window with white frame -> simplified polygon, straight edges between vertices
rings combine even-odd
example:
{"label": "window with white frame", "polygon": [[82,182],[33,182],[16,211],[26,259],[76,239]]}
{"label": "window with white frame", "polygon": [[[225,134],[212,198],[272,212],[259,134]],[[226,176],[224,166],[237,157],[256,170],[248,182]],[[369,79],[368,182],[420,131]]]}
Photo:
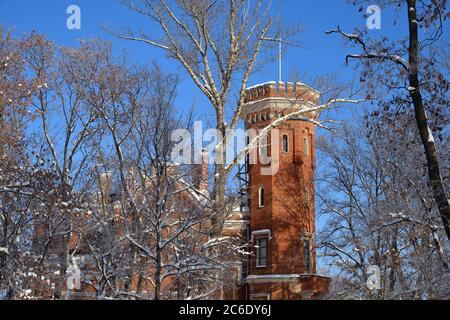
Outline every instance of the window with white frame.
{"label": "window with white frame", "polygon": [[258,202],[259,208],[263,208],[265,205],[265,192],[264,187],[260,187],[258,193]]}
{"label": "window with white frame", "polygon": [[256,238],[256,246],[255,244],[256,252],[256,267],[266,267],[267,265],[267,254],[268,238],[266,237],[259,237],[261,238]]}

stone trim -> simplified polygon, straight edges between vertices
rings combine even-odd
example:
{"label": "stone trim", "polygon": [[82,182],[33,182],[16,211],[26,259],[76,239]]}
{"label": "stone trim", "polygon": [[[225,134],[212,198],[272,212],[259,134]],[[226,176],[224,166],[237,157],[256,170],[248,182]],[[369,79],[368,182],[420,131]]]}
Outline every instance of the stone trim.
{"label": "stone trim", "polygon": [[303,278],[314,277],[316,278],[331,279],[328,277],[315,274],[279,274],[277,275],[250,275],[245,279],[246,283],[252,284],[253,283],[268,283],[291,282],[299,282],[297,281]]}
{"label": "stone trim", "polygon": [[271,230],[267,229],[263,229],[261,230],[257,230],[252,232],[251,240],[253,241],[256,235],[257,236],[263,236],[267,235],[268,236],[268,240],[272,240],[272,235]]}
{"label": "stone trim", "polygon": [[266,300],[271,300],[271,294],[269,293],[260,293],[256,294],[250,294],[250,300],[255,300],[255,298],[266,298]]}

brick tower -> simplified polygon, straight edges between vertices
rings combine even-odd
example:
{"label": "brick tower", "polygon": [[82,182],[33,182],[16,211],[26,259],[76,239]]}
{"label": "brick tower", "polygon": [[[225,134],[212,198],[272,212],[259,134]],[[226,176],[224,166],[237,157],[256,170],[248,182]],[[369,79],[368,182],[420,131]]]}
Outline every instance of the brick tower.
{"label": "brick tower", "polygon": [[[247,298],[252,299],[294,300],[307,299],[316,299],[327,292],[330,279],[316,274],[314,188],[315,152],[314,138],[315,134],[315,127],[313,123],[304,121],[304,117],[314,118],[316,114],[310,113],[284,122],[276,127],[278,135],[272,132],[267,140],[270,144],[273,135],[279,136],[279,148],[265,147],[263,143],[255,153],[258,159],[255,164],[250,164],[248,169],[249,181],[249,204],[250,208],[249,241],[253,252],[248,262],[249,268],[245,281],[247,286]],[[302,83],[277,83],[273,82],[256,86],[247,90],[246,103],[241,117],[245,122],[247,129],[262,129],[283,115],[289,114],[302,108],[314,106],[319,102],[320,93]],[[272,163],[276,158],[274,152],[278,152],[279,170],[269,176],[260,170],[271,165],[264,165],[261,157],[263,153],[272,158]]]}

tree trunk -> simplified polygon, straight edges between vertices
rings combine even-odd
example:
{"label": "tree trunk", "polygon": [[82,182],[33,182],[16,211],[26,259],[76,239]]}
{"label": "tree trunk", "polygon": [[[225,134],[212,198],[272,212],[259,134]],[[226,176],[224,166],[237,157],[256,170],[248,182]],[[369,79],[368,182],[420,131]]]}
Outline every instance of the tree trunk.
{"label": "tree trunk", "polygon": [[226,129],[221,118],[219,124],[216,129],[219,131],[223,138],[223,144],[217,146],[215,155],[216,159],[215,169],[214,186],[214,193],[213,191],[214,199],[214,216],[212,220],[213,226],[212,230],[213,236],[218,236],[221,232],[223,224],[223,220],[225,219],[225,191],[227,180],[227,176],[225,172],[226,150]]}
{"label": "tree trunk", "polygon": [[450,229],[449,225],[450,215],[450,203],[446,195],[445,189],[440,170],[434,137],[429,126],[425,107],[423,103],[418,74],[419,62],[418,52],[419,50],[419,43],[418,26],[416,10],[416,0],[407,0],[408,19],[409,25],[409,66],[410,64],[409,76],[410,94],[413,102],[416,120],[418,129],[425,151],[430,182],[435,200],[439,210],[448,239],[450,240]]}
{"label": "tree trunk", "polygon": [[[0,252],[0,284],[2,283],[6,275],[6,262],[7,256],[6,252]],[[0,247],[2,247],[7,248],[8,228],[7,217],[2,211],[2,215],[4,215],[4,222],[2,230],[3,234],[3,236],[1,240]]]}
{"label": "tree trunk", "polygon": [[[155,300],[161,300],[161,251],[159,248],[159,244],[157,244],[156,253],[156,259],[155,278]],[[158,240],[159,242],[159,238],[158,236]]]}

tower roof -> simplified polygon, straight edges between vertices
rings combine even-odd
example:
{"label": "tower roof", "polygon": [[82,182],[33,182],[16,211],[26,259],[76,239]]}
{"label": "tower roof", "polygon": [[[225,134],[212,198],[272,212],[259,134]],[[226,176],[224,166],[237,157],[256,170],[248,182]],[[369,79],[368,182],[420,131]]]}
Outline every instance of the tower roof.
{"label": "tower roof", "polygon": [[313,106],[318,104],[321,94],[320,92],[300,82],[295,83],[289,82],[268,82],[247,88],[246,92],[245,103],[241,116],[241,118],[245,120],[249,114],[262,111],[268,109],[279,109],[282,111],[287,109],[291,110],[301,108],[305,106]]}

